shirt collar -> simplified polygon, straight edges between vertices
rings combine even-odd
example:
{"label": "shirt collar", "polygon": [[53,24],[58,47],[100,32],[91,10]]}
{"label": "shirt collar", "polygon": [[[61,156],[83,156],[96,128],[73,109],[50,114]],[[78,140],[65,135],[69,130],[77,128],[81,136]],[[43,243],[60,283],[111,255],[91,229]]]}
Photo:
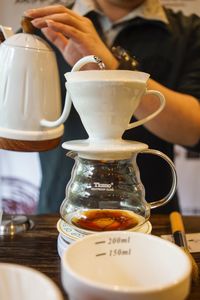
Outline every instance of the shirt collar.
{"label": "shirt collar", "polygon": [[[112,23],[112,25],[116,25],[135,18],[140,17],[147,20],[151,20],[160,21],[166,24],[168,24],[169,23],[167,17],[163,8],[159,0],[146,0],[144,3],[129,13],[129,14],[117,21]],[[95,4],[96,3],[92,0],[76,0],[76,1],[73,7],[73,10],[82,15],[85,15],[92,11],[94,11],[101,15],[103,15],[101,11],[99,11]]]}

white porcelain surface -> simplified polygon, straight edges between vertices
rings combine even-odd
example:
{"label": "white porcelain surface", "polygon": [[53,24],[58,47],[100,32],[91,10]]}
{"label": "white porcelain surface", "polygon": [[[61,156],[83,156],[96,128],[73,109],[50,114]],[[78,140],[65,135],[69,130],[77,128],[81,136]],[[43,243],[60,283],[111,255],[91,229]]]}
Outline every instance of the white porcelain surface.
{"label": "white porcelain surface", "polygon": [[124,81],[129,82],[138,82],[144,84],[146,84],[150,76],[150,74],[143,72],[134,71],[126,70],[100,70],[100,73],[99,70],[87,70],[89,71],[73,72],[69,72],[65,73],[65,77],[68,83],[69,82],[75,82],[79,81],[82,82],[89,81],[96,82],[100,81],[109,82],[115,81],[124,82]]}
{"label": "white porcelain surface", "polygon": [[95,141],[88,139],[85,140],[76,140],[68,141],[63,143],[62,146],[65,149],[74,151],[79,153],[79,156],[87,158],[96,158],[100,159],[102,155],[102,157],[109,159],[109,157],[112,159],[121,159],[125,158],[130,157],[132,153],[135,153],[140,152],[147,149],[149,145],[135,141],[128,141],[120,139],[118,140],[109,140],[107,141],[103,140]]}
{"label": "white porcelain surface", "polygon": [[[151,90],[147,90],[147,81],[149,77],[149,74],[141,72],[118,70],[97,70],[93,71],[86,71],[66,73],[65,76],[67,80],[66,85],[67,92],[69,93],[75,108],[79,114],[83,124],[88,134],[90,139],[98,140],[107,139],[120,139],[122,136],[125,130],[141,125],[153,118],[164,108],[165,102],[164,96],[157,91]],[[145,94],[152,94],[158,97],[160,104],[158,109],[150,115],[143,119],[137,122],[129,123],[142,98]]]}
{"label": "white porcelain surface", "polygon": [[113,299],[118,300],[162,300],[167,300],[171,299],[182,300],[188,296],[190,288],[190,283],[191,265],[187,255],[177,246],[158,237],[142,233],[122,231],[124,232],[108,232],[89,235],[71,244],[63,254],[61,262],[61,276],[63,287],[70,296],[70,300],[89,300],[87,299],[109,300]]}
{"label": "white porcelain surface", "polygon": [[14,264],[0,263],[0,299],[3,300],[63,300],[63,298],[60,291],[53,281],[45,275],[37,270],[20,265]]}
{"label": "white porcelain surface", "polygon": [[32,140],[44,140],[58,137],[63,134],[63,124],[51,130],[40,125],[41,119],[55,120],[61,115],[61,108],[60,84],[56,59],[53,50],[40,38],[36,36],[24,33],[20,33],[10,37],[1,44],[0,49],[0,136],[13,139]]}
{"label": "white porcelain surface", "polygon": [[38,36],[32,34],[24,33],[19,33],[14,35],[10,35],[10,37],[5,40],[4,45],[9,46],[17,47],[26,48],[26,50],[30,49],[37,50],[41,51],[41,50],[45,51],[49,51],[52,52],[52,50],[48,43],[44,40]]}

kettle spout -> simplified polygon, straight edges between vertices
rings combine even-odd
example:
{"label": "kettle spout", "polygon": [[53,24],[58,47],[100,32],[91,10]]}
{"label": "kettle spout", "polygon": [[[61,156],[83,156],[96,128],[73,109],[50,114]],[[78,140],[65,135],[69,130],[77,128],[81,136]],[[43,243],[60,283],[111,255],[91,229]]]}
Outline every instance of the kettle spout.
{"label": "kettle spout", "polygon": [[2,25],[0,25],[0,32],[2,35],[2,39],[5,40],[11,36],[15,34],[14,33],[11,27],[7,27]]}

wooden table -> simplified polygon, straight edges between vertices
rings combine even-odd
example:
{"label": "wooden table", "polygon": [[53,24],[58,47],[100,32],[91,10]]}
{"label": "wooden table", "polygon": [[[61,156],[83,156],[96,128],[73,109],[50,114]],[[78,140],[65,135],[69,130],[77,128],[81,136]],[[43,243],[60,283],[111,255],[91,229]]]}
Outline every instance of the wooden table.
{"label": "wooden table", "polygon": [[[57,283],[63,293],[64,299],[68,299],[62,288],[60,278],[60,259],[57,252],[57,239],[58,233],[56,228],[56,224],[59,218],[59,215],[40,215],[36,216],[31,216],[31,217],[35,224],[34,228],[24,233],[12,237],[6,236],[0,236],[0,262],[7,262],[20,264],[34,268],[44,273]],[[158,235],[171,233],[170,229],[169,218],[165,215],[152,215],[150,220],[152,224],[153,228],[152,234]],[[200,216],[187,217],[184,217],[184,222],[187,233],[200,232]],[[192,286],[191,293],[187,300],[200,300],[200,285],[196,286]],[[200,268],[200,253],[194,253],[193,255]]]}

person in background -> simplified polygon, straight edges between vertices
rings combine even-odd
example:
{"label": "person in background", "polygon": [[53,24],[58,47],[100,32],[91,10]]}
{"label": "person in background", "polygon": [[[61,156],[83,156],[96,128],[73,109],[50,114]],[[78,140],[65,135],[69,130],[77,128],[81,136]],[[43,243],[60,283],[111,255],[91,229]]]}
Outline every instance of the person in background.
{"label": "person in background", "polygon": [[[62,98],[64,103],[66,91],[64,73],[68,72],[79,59],[87,55],[95,55],[101,58],[108,69],[127,69],[132,70],[136,59],[138,70],[149,73],[151,77],[148,82],[148,89],[159,90],[166,97],[166,105],[163,111],[155,118],[149,122],[132,130],[128,130],[123,134],[124,139],[140,141],[148,144],[149,148],[157,149],[165,153],[173,160],[174,156],[173,148],[175,143],[198,152],[200,148],[200,103],[200,19],[194,15],[187,17],[180,12],[176,13],[161,6],[159,0],[81,0],[77,0],[71,8],[57,5],[25,11],[26,16],[33,18],[32,24],[38,29],[38,34],[50,41],[56,54],[60,74]],[[41,165],[43,178],[41,187],[38,213],[54,212],[59,211],[60,205],[65,196],[65,187],[70,178],[73,160],[65,157],[65,150],[60,146],[54,150],[40,153]],[[171,185],[171,175],[165,163],[151,156],[147,158],[143,155],[138,161],[141,178],[146,190],[146,201],[152,201],[157,200],[164,196],[169,190]],[[65,131],[62,141],[88,138],[87,134],[74,107],[73,106],[65,125]],[[135,113],[135,117],[140,119],[157,109],[158,101],[146,96]],[[179,209],[178,198],[176,194],[173,199],[167,205],[160,209],[156,209],[155,212],[169,213],[170,211]],[[124,61],[124,53],[129,59]]]}

